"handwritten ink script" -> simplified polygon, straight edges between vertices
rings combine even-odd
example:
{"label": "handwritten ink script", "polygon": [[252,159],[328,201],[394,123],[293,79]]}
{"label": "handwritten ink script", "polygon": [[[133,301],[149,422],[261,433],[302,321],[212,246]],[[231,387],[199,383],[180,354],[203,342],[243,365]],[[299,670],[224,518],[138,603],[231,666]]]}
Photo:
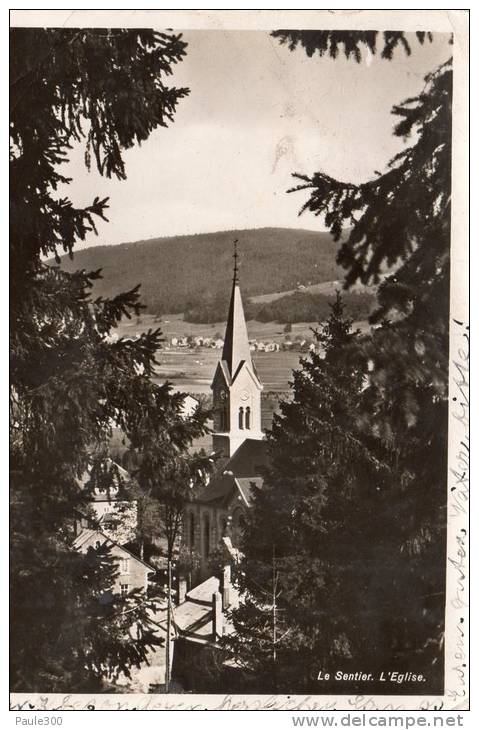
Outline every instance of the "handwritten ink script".
{"label": "handwritten ink script", "polygon": [[14,694],[11,699],[11,711],[53,711],[66,710],[76,711],[115,710],[131,711],[160,710],[197,710],[226,711],[230,710],[317,711],[329,711],[343,709],[349,709],[357,711],[374,710],[378,711],[415,709],[436,711],[443,708],[443,698],[428,697],[424,698],[411,697],[405,698],[354,696],[335,697],[266,695],[258,696],[220,695],[203,696],[193,695],[112,695],[78,695]]}
{"label": "handwritten ink script", "polygon": [[448,536],[448,557],[447,588],[448,600],[446,616],[446,698],[455,705],[462,703],[468,698],[467,683],[468,657],[467,653],[468,593],[468,563],[469,543],[468,526],[470,478],[469,393],[469,328],[468,323],[454,319],[451,334],[451,353],[450,422],[452,435],[450,445],[449,463]]}

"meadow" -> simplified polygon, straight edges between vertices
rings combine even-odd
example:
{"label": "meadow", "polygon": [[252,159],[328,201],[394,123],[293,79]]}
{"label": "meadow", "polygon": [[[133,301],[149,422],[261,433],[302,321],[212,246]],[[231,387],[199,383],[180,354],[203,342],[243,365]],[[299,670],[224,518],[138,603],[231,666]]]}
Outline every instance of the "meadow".
{"label": "meadow", "polygon": [[[156,382],[170,381],[176,391],[208,394],[216,366],[221,355],[221,350],[206,348],[171,348],[166,344],[171,338],[190,335],[207,337],[224,336],[225,322],[210,324],[195,324],[184,321],[182,314],[166,315],[160,320],[152,314],[142,314],[140,318],[134,318],[122,321],[116,331],[119,336],[134,337],[149,329],[160,328],[165,338],[165,347],[157,353],[158,365],[156,369]],[[266,392],[271,391],[283,393],[288,391],[292,370],[297,368],[303,353],[282,350],[278,352],[252,352],[252,357]],[[261,341],[274,341],[280,343],[284,341],[284,326],[274,322],[263,323],[252,320],[247,323],[249,338]],[[317,323],[311,322],[293,323],[289,337],[294,340],[297,336],[312,339],[312,329],[319,327]],[[364,322],[359,322],[354,324],[364,331],[369,326]]]}
{"label": "meadow", "polygon": [[[168,380],[174,385],[175,389],[192,393],[209,393],[212,379],[219,359],[221,355],[221,350],[211,349],[200,349],[196,351],[184,349],[158,352],[159,365],[156,370],[156,379],[160,382]],[[288,382],[291,378],[291,371],[298,366],[301,353],[281,351],[274,353],[252,353],[252,358],[265,391],[283,392],[288,390]]]}
{"label": "meadow", "polygon": [[[194,393],[209,393],[211,381],[222,350],[205,348],[190,349],[186,348],[167,349],[166,347],[158,352],[157,357],[159,364],[156,370],[156,378],[159,382],[170,381],[176,390]],[[210,324],[194,324],[183,321],[182,315],[165,315],[159,323],[152,314],[143,314],[138,320],[134,318],[122,322],[116,331],[119,336],[133,337],[149,329],[160,328],[166,340],[176,337],[188,335],[213,337],[216,333],[223,337],[225,328],[225,322]],[[298,366],[301,354],[296,352],[281,351],[271,353],[253,352],[252,357],[266,391],[287,391],[292,369]],[[274,322],[264,323],[252,321],[247,324],[250,339],[282,342],[284,338],[283,327]],[[298,323],[292,327],[291,337],[302,336],[311,338],[312,334],[311,329],[312,323]]]}

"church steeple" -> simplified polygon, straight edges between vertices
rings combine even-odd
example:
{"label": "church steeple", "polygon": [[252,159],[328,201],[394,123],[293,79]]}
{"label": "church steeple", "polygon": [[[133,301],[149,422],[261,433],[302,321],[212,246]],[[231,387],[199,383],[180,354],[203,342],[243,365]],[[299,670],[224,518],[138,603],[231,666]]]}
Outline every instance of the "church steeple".
{"label": "church steeple", "polygon": [[223,348],[222,361],[227,363],[231,378],[235,377],[238,367],[242,361],[247,362],[252,368],[252,364],[250,351],[245,317],[238,277],[238,254],[236,245],[238,241],[234,241],[234,268],[233,283]]}
{"label": "church steeple", "polygon": [[215,418],[213,440],[214,449],[222,451],[225,456],[231,456],[246,439],[258,440],[263,438],[261,427],[261,395],[262,385],[257,375],[252,361],[238,275],[238,254],[235,240],[234,245],[234,263],[233,282],[222,356],[215,373],[212,384]]}

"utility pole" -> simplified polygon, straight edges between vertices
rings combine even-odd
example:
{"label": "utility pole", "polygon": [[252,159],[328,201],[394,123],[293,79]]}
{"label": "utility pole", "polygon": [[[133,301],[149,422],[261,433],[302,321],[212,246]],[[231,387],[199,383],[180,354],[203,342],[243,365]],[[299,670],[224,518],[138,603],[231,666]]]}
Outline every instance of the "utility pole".
{"label": "utility pole", "polygon": [[165,692],[169,694],[170,683],[171,679],[170,672],[170,663],[171,647],[170,643],[171,629],[171,593],[172,585],[171,562],[171,556],[168,554],[167,572],[168,576],[167,583],[167,620],[166,643],[166,656],[165,679]]}

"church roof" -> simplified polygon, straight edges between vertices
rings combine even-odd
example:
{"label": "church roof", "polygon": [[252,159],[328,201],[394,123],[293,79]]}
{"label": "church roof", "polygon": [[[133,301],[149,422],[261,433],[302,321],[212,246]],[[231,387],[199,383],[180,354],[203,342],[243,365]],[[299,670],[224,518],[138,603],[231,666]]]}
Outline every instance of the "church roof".
{"label": "church roof", "polygon": [[221,466],[221,470],[195,498],[199,502],[224,506],[230,503],[231,499],[239,493],[246,506],[250,506],[251,496],[253,486],[261,487],[263,480],[259,472],[261,468],[267,465],[267,445],[265,441],[250,439],[246,439],[235,452],[232,457],[224,462]]}
{"label": "church roof", "polygon": [[233,379],[239,366],[242,362],[247,362],[253,370],[247,330],[245,316],[239,284],[235,276],[233,283],[224,342],[222,357],[222,361],[226,362],[232,379]]}
{"label": "church roof", "polygon": [[224,466],[223,471],[228,471],[238,478],[255,476],[257,473],[257,467],[261,467],[267,465],[268,461],[267,456],[267,444],[265,440],[250,439],[246,439],[234,453]]}
{"label": "church roof", "polygon": [[253,478],[243,478],[235,479],[236,484],[245,503],[248,508],[251,504],[253,491],[253,486],[260,488],[263,484],[263,477],[257,476]]}

